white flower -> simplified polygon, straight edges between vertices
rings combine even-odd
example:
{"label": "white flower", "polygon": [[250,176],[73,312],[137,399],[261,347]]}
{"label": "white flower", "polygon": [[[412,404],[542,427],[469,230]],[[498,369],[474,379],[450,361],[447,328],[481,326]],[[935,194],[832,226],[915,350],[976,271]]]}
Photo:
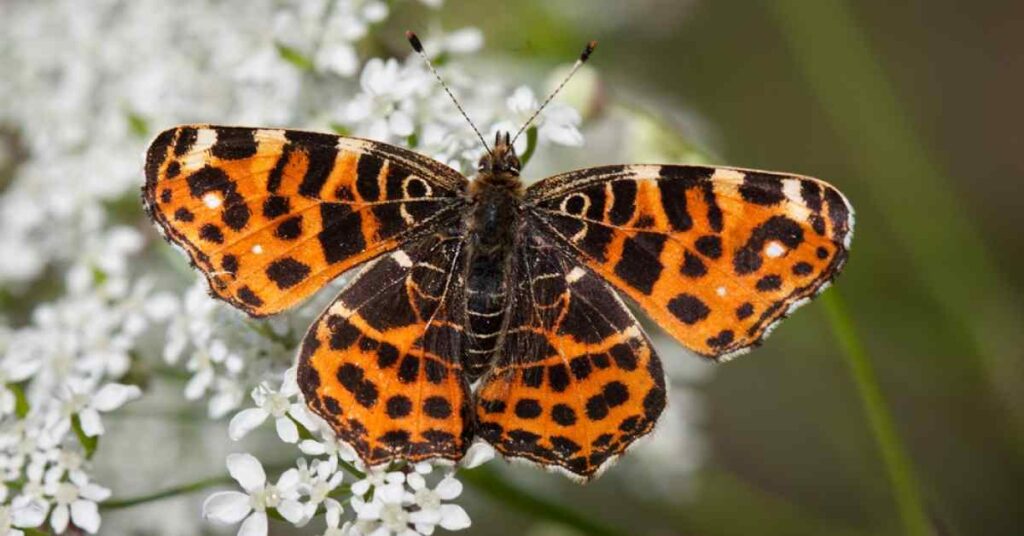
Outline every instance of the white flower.
{"label": "white flower", "polygon": [[[353,494],[351,501],[358,525],[350,528],[355,533],[385,536],[390,535],[410,536],[419,534],[430,535],[439,526],[448,530],[460,530],[470,527],[470,520],[462,506],[442,503],[458,497],[462,491],[462,484],[451,475],[444,476],[433,490],[427,484],[425,476],[430,474],[432,467],[428,462],[413,465],[413,471],[406,473],[400,471],[386,472],[382,470],[368,471],[365,478],[353,484],[350,488]],[[372,500],[366,500],[372,490]]]}
{"label": "white flower", "polygon": [[267,508],[275,508],[284,517],[294,524],[304,523],[307,519],[298,498],[299,475],[297,470],[291,469],[283,473],[276,484],[268,483],[262,466],[256,458],[248,453],[228,455],[227,466],[230,474],[239,484],[245,492],[229,491],[214,493],[205,500],[203,506],[203,516],[223,524],[233,524],[242,522],[238,532],[239,536],[266,536],[268,529]]}
{"label": "white flower", "polygon": [[244,410],[234,416],[229,425],[229,436],[236,441],[261,424],[269,417],[274,417],[276,430],[280,438],[287,443],[297,443],[300,434],[294,421],[299,421],[307,430],[315,429],[316,424],[307,413],[305,405],[291,400],[299,394],[299,388],[296,379],[296,371],[291,367],[285,374],[280,391],[274,391],[263,383],[252,391],[252,397],[258,407]]}
{"label": "white flower", "polygon": [[109,490],[88,481],[88,477],[82,472],[71,472],[70,481],[53,480],[46,483],[44,487],[46,494],[51,497],[55,505],[50,515],[50,525],[56,533],[63,533],[67,527],[70,520],[76,526],[92,534],[97,533],[101,521],[98,511],[97,503],[106,499],[111,495]]}
{"label": "white flower", "polygon": [[343,461],[351,464],[357,462],[357,455],[350,445],[338,439],[335,433],[327,426],[321,426],[321,432],[322,440],[320,441],[309,439],[304,440],[299,443],[299,449],[305,454],[313,456],[326,456],[323,462],[329,464],[332,471],[337,470],[338,462]]}
{"label": "white flower", "polygon": [[412,501],[419,509],[411,513],[409,517],[410,522],[414,523],[417,531],[427,535],[432,534],[436,525],[451,531],[464,529],[469,527],[471,523],[468,515],[462,507],[454,504],[442,504],[442,501],[450,501],[458,497],[462,493],[463,485],[451,475],[445,476],[433,490],[429,488],[424,477],[418,473],[412,473],[407,477],[408,485],[413,490]]}
{"label": "white flower", "polygon": [[67,426],[72,415],[77,415],[83,432],[90,437],[95,437],[104,433],[104,427],[100,416],[100,412],[110,412],[120,407],[129,401],[139,398],[143,394],[138,386],[115,383],[108,383],[94,393],[89,392],[82,382],[68,383],[68,393],[64,400],[64,409],[61,427]]}
{"label": "white flower", "polygon": [[339,502],[329,497],[330,493],[340,485],[344,477],[344,473],[336,470],[336,465],[332,467],[332,464],[318,460],[314,462],[312,477],[303,482],[304,492],[307,496],[307,501],[304,506],[304,513],[307,518],[312,518],[316,513],[320,504],[324,504],[328,512],[334,510],[340,513],[342,507]]}
{"label": "white flower", "polygon": [[[581,146],[584,140],[578,128],[581,122],[581,117],[575,109],[563,103],[552,101],[533,122],[538,130],[539,138],[559,145],[576,146]],[[502,124],[505,130],[511,130],[519,128],[537,109],[540,104],[529,87],[521,86],[515,90],[507,100],[507,106],[514,116]],[[525,137],[520,137],[516,144],[516,148],[520,153],[526,150]]]}

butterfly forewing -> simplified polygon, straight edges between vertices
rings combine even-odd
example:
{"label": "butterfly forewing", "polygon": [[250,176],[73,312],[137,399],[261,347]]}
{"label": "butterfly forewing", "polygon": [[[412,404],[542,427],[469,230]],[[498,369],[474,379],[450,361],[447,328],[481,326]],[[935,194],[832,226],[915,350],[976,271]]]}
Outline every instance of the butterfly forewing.
{"label": "butterfly forewing", "polygon": [[527,190],[527,205],[540,221],[539,227],[573,249],[586,264],[638,303],[655,321],[686,346],[700,354],[715,358],[729,357],[758,343],[778,320],[818,292],[835,277],[846,258],[853,223],[851,206],[834,187],[813,178],[748,170],[693,166],[636,165],[594,168],[567,173],[543,180]]}
{"label": "butterfly forewing", "polygon": [[527,459],[584,480],[594,477],[634,441],[651,430],[665,405],[665,384],[660,362],[638,322],[610,287],[591,270],[540,235],[527,232],[512,259],[512,278],[508,325],[502,341],[498,360],[478,388],[476,409],[479,434],[506,457]]}
{"label": "butterfly forewing", "polygon": [[433,458],[460,460],[473,434],[471,400],[461,364],[462,338],[461,288],[457,277],[462,241],[458,234],[434,233],[374,261],[350,283],[312,326],[302,345],[298,363],[298,381],[309,407],[329,423],[340,439],[351,445],[367,465],[377,465],[400,459],[415,461]]}
{"label": "butterfly forewing", "polygon": [[215,295],[256,317],[279,312],[306,298],[343,271],[394,248],[433,219],[454,213],[461,204],[466,181],[459,173],[422,155],[378,142],[302,131],[190,125],[167,130],[159,135],[148,149],[143,197],[149,212],[172,242],[184,248],[196,266],[204,272]]}

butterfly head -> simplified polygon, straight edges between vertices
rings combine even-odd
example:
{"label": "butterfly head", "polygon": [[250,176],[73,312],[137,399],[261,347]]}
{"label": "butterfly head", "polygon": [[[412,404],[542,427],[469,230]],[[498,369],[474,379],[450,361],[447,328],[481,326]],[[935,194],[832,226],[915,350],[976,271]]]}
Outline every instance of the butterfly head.
{"label": "butterfly head", "polygon": [[510,140],[510,134],[507,132],[497,132],[495,138],[495,142],[493,148],[487,153],[482,156],[478,164],[478,172],[481,174],[489,174],[495,176],[504,175],[519,176],[521,165],[520,161]]}

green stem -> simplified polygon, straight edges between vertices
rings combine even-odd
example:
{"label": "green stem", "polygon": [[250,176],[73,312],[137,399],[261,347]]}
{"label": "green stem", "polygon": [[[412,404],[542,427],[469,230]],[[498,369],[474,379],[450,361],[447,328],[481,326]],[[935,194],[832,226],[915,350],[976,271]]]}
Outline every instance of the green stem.
{"label": "green stem", "polygon": [[132,498],[106,501],[101,504],[101,508],[105,510],[123,509],[133,507],[138,505],[161,500],[181,495],[185,495],[211,487],[229,484],[234,481],[230,475],[226,474],[200,480],[190,483],[173,487],[153,493]]}
{"label": "green stem", "polygon": [[520,488],[500,477],[496,472],[486,467],[481,467],[476,469],[458,472],[459,478],[479,491],[498,502],[503,507],[511,507],[533,516],[560,523],[578,530],[584,534],[602,536],[620,536],[626,534],[626,532],[607,526],[556,502],[537,497],[532,493]]}
{"label": "green stem", "polygon": [[[217,476],[201,479],[194,482],[176,486],[155,492],[131,498],[107,500],[100,505],[101,509],[108,510],[129,508],[139,505],[157,501],[182,495],[186,495],[212,487],[233,484],[235,480],[228,473]],[[265,469],[267,474],[278,474],[293,466],[283,464],[276,466],[269,466]]]}
{"label": "green stem", "polygon": [[843,300],[836,290],[832,289],[821,297],[832,328],[853,378],[871,429],[883,459],[893,490],[905,533],[914,536],[925,536],[933,533],[926,512],[918,491],[910,461],[905,452],[885,403],[873,366],[859,338]]}

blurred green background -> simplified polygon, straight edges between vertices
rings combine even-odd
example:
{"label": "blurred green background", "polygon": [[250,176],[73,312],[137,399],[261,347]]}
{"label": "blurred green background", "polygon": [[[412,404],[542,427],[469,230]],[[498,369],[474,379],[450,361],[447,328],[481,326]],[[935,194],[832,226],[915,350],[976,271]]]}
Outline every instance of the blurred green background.
{"label": "blurred green background", "polygon": [[[1024,219],[1019,98],[1024,92],[1024,3],[1001,1],[686,0],[485,2],[450,0],[441,14],[446,26],[479,25],[487,37],[487,49],[536,58],[554,65],[574,56],[589,38],[602,43],[592,60],[613,95],[655,110],[691,110],[694,116],[668,117],[681,131],[700,130],[725,164],[796,172],[824,178],[844,190],[859,212],[851,259],[837,287],[872,366],[906,458],[929,532],[940,534],[1024,534],[1024,381],[1021,285]],[[649,528],[653,534],[900,534],[915,526],[900,513],[892,483],[856,385],[820,299],[790,319],[754,354],[722,366],[706,389],[710,455],[693,497],[671,505],[630,502],[601,484],[580,489],[551,477],[551,493],[615,526]],[[518,512],[482,502],[474,534],[518,533],[528,525]],[[415,12],[397,14],[393,24],[416,27]],[[607,163],[600,154],[591,154],[587,164]]]}

